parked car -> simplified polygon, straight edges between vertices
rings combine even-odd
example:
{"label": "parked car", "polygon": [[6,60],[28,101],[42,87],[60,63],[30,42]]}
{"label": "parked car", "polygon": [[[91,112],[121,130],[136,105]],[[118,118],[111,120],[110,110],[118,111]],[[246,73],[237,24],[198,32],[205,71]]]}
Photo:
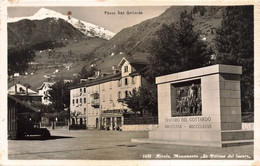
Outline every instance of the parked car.
{"label": "parked car", "polygon": [[40,125],[38,124],[31,124],[33,125],[28,125],[24,126],[18,130],[18,138],[23,138],[27,136],[36,135],[40,135],[42,137],[50,137],[51,135],[48,129],[46,128],[40,128]]}

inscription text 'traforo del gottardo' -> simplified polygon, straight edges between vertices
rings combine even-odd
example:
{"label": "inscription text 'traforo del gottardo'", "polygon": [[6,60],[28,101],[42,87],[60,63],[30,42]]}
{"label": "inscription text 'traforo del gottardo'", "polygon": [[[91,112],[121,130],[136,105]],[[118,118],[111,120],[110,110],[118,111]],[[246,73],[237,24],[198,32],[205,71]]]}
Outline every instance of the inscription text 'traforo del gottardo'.
{"label": "inscription text 'traforo del gottardo'", "polygon": [[178,117],[174,118],[173,117],[169,118],[165,118],[165,123],[177,122],[181,122],[179,123],[184,122],[209,122],[211,121],[211,117]]}

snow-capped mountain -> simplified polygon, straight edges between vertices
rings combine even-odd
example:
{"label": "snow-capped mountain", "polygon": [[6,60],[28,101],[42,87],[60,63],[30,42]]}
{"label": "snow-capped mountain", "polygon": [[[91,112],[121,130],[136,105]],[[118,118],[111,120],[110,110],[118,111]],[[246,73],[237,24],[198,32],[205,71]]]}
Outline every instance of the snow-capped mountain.
{"label": "snow-capped mountain", "polygon": [[9,18],[8,17],[7,22],[11,23],[12,22],[16,22],[24,19],[35,20],[42,20],[48,18],[62,19],[66,21],[79,30],[84,34],[91,37],[98,37],[109,40],[110,39],[115,35],[114,33],[107,30],[103,28],[93,24],[77,19],[67,15],[64,15],[58,12],[44,8],[42,8],[36,12],[33,16],[25,17],[19,17]]}

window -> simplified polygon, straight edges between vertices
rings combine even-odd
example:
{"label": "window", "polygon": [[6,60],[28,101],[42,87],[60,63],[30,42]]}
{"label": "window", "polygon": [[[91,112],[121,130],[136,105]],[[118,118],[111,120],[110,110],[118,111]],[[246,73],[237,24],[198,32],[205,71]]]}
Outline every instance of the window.
{"label": "window", "polygon": [[124,72],[128,72],[128,66],[124,66]]}
{"label": "window", "polygon": [[128,91],[125,91],[125,97],[128,97],[129,96]]}
{"label": "window", "polygon": [[74,98],[72,101],[73,105],[75,102]]}
{"label": "window", "polygon": [[125,85],[128,85],[128,80],[129,79],[125,78]]}
{"label": "window", "polygon": [[135,84],[136,82],[136,77],[132,77],[132,84]]}
{"label": "window", "polygon": [[76,99],[76,103],[78,103],[78,99]]}
{"label": "window", "polygon": [[84,98],[84,103],[86,103],[86,98]]}
{"label": "window", "polygon": [[80,98],[80,104],[82,104],[82,98]]}
{"label": "window", "polygon": [[121,80],[118,80],[118,87],[122,86],[121,85]]}
{"label": "window", "polygon": [[121,92],[118,92],[118,99],[121,99]]}
{"label": "window", "polygon": [[80,87],[80,93],[82,93],[82,89]]}
{"label": "window", "polygon": [[84,108],[84,115],[86,115],[86,108]]}
{"label": "window", "polygon": [[84,93],[86,93],[86,88],[84,86]]}

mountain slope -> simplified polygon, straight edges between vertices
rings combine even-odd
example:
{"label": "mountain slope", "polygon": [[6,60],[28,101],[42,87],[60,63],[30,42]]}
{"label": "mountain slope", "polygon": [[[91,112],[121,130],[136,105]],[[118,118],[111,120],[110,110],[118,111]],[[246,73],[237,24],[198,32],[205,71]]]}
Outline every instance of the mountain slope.
{"label": "mountain slope", "polygon": [[[139,24],[133,26],[122,30],[111,39],[103,42],[99,40],[93,45],[90,44],[90,40],[87,45],[84,40],[77,42],[81,42],[79,45],[78,43],[72,44],[75,40],[70,41],[65,47],[57,48],[54,49],[56,53],[58,58],[60,57],[59,53],[61,52],[61,55],[66,55],[71,49],[74,54],[80,53],[82,54],[91,52],[92,59],[87,58],[85,61],[77,59],[81,58],[75,58],[71,60],[73,64],[71,70],[62,69],[59,74],[68,78],[73,78],[72,75],[79,72],[82,66],[86,65],[89,66],[92,64],[96,64],[98,69],[101,69],[104,73],[112,71],[112,65],[117,65],[121,58],[125,56],[131,55],[134,57],[140,57],[144,59],[149,58],[151,48],[151,44],[156,38],[157,31],[159,30],[163,24],[168,24],[168,25],[177,21],[180,15],[183,10],[192,11],[194,7],[188,6],[182,7],[178,6],[174,6],[167,9],[164,13],[157,17],[144,21]],[[206,11],[203,16],[198,13],[194,15],[194,29],[201,31],[201,38],[211,44],[215,43],[211,40],[214,38],[215,29],[220,26],[222,18],[222,14],[225,7],[205,7]],[[37,53],[35,60],[40,63],[55,63],[56,61],[46,57],[49,53],[46,51],[41,53]],[[44,74],[48,73],[49,69],[42,71],[37,71],[38,75],[28,76],[26,77],[34,77],[30,80],[42,80]],[[32,87],[33,86],[40,85],[40,81],[33,83]],[[90,52],[86,50],[86,47],[89,47]],[[41,78],[37,79],[39,76],[41,72]],[[52,73],[55,69],[50,69]],[[24,81],[28,80],[28,78],[25,78]],[[95,50],[94,54],[92,52]]]}
{"label": "mountain slope", "polygon": [[72,26],[72,25],[61,19],[45,18],[47,19],[39,20],[21,20],[17,22],[13,23],[8,23],[8,44],[11,45],[15,45],[19,44],[26,45],[31,45],[39,43],[46,41],[58,41],[64,39],[80,39],[84,37],[84,34]]}
{"label": "mountain slope", "polygon": [[32,20],[42,20],[48,18],[54,18],[55,20],[59,19],[63,19],[65,21],[69,23],[74,27],[80,31],[85,35],[91,37],[97,37],[102,38],[108,40],[114,36],[114,33],[111,32],[103,28],[93,24],[85,22],[81,20],[71,17],[72,16],[62,15],[62,14],[55,11],[44,8],[41,8],[40,10],[36,12],[33,16],[27,17],[22,17],[8,18],[8,23],[15,22],[25,19]]}
{"label": "mountain slope", "polygon": [[[183,10],[187,10],[188,12],[193,10],[193,6],[174,6],[169,8],[163,13],[159,16],[142,22],[141,23],[128,28],[123,29],[118,33],[105,45],[97,50],[96,54],[105,56],[113,54],[118,54],[121,52],[129,53],[131,54],[135,52],[143,52],[150,53],[151,49],[151,44],[156,38],[156,32],[160,29],[163,24],[167,24],[168,25],[177,21],[180,15]],[[194,25],[196,30],[200,30],[202,37],[206,37],[210,44],[213,38],[214,34],[210,34],[219,26],[222,19],[222,14],[224,7],[205,7],[206,11],[204,16],[197,14],[194,15]]]}

